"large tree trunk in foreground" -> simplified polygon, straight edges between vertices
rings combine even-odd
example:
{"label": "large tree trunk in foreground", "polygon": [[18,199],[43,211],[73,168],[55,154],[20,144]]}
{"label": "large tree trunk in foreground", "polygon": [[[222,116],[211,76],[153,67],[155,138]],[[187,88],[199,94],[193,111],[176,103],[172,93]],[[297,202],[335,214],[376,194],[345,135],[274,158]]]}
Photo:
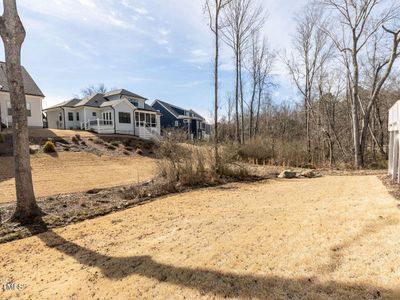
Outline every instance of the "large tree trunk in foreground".
{"label": "large tree trunk in foreground", "polygon": [[25,38],[25,31],[18,15],[16,4],[16,0],[3,0],[4,6],[4,14],[0,18],[0,34],[3,40],[5,52],[6,68],[7,78],[10,92],[12,110],[13,142],[15,165],[15,178],[17,201],[17,205],[12,219],[25,224],[34,222],[42,213],[36,202],[33,186],[30,161],[28,124],[25,96],[20,57],[22,44]]}

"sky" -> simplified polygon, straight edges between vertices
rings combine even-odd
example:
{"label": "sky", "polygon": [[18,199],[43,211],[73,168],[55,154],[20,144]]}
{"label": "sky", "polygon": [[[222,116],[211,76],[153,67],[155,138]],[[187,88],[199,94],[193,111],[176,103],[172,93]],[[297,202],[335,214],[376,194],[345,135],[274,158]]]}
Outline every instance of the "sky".
{"label": "sky", "polygon": [[[212,38],[203,9],[204,0],[54,0],[50,1],[36,0],[17,0],[19,13],[27,33],[22,52],[22,62],[46,96],[42,106],[47,107],[69,99],[79,94],[82,88],[103,83],[110,88],[124,88],[147,98],[150,105],[154,99],[160,99],[185,108],[191,108],[209,118],[213,107],[213,86],[212,65],[213,49]],[[307,0],[260,0],[269,15],[262,33],[268,40],[272,48],[283,53],[283,49],[290,49],[291,35],[295,28],[294,16]],[[278,61],[273,71],[274,77],[279,86],[272,93],[275,101],[294,101],[297,95],[282,64]],[[232,53],[227,47],[223,47],[221,62],[220,98],[224,99],[234,86]],[[1,47],[0,59],[4,60],[4,52]]]}

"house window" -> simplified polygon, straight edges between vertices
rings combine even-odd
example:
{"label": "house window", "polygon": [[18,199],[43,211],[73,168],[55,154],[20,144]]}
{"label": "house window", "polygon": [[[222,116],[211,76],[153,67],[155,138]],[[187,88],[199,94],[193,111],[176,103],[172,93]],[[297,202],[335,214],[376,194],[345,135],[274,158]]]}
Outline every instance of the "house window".
{"label": "house window", "polygon": [[32,113],[31,115],[31,103],[27,102],[26,104],[27,112],[27,116],[30,117],[31,117]]}
{"label": "house window", "polygon": [[179,121],[177,119],[175,122],[175,127],[178,127],[179,125]]}
{"label": "house window", "polygon": [[130,101],[135,107],[139,107],[139,104],[138,100],[134,99],[130,99]]}
{"label": "house window", "polygon": [[79,121],[80,119],[80,115],[78,111],[76,114],[76,120]]}
{"label": "house window", "polygon": [[112,121],[111,112],[105,112],[101,115],[103,115],[104,124],[107,125],[112,125]]}
{"label": "house window", "polygon": [[130,113],[123,112],[119,112],[119,123],[128,124],[132,123],[131,122],[131,117]]}
{"label": "house window", "polygon": [[68,112],[68,121],[73,121],[74,120],[73,117],[73,113],[72,112]]}
{"label": "house window", "polygon": [[92,116],[95,117],[97,116],[97,113],[96,112],[92,112]]}
{"label": "house window", "polygon": [[151,127],[157,127],[156,124],[156,115],[152,114],[151,117]]}
{"label": "house window", "polygon": [[59,120],[61,123],[62,119],[62,113],[59,113]]}
{"label": "house window", "polygon": [[135,112],[135,119],[136,127],[139,127],[140,126],[139,113],[137,112]]}
{"label": "house window", "polygon": [[7,103],[7,107],[8,115],[11,116],[12,114],[11,102],[9,100]]}

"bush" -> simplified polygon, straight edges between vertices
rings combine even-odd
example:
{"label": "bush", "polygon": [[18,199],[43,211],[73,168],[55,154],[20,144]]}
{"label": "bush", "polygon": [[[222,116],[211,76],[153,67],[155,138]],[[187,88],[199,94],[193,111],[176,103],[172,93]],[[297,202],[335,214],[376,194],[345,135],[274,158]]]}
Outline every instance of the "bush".
{"label": "bush", "polygon": [[158,161],[158,168],[161,176],[165,178],[168,182],[172,182],[184,186],[191,186],[208,185],[223,182],[234,179],[245,179],[248,175],[245,165],[237,161],[237,149],[233,148],[229,145],[220,148],[220,166],[218,172],[215,168],[214,163],[214,153],[212,148],[207,145],[203,146],[198,146],[180,143],[173,139],[172,135],[167,135],[159,144],[157,154],[160,159]]}
{"label": "bush", "polygon": [[5,142],[5,138],[3,134],[0,133],[0,143],[4,143]]}
{"label": "bush", "polygon": [[75,136],[77,140],[81,141],[81,137],[80,134],[76,134]]}
{"label": "bush", "polygon": [[75,136],[72,137],[72,142],[75,144],[79,144],[79,141],[77,137]]}
{"label": "bush", "polygon": [[115,147],[119,147],[120,143],[121,142],[116,141],[112,141],[111,144],[112,145]]}
{"label": "bush", "polygon": [[131,151],[132,152],[133,151],[133,147],[127,146],[125,148],[126,151]]}
{"label": "bush", "polygon": [[85,141],[81,141],[81,145],[83,146],[87,146],[87,143]]}
{"label": "bush", "polygon": [[110,144],[106,144],[105,147],[110,150],[116,150],[117,149],[114,145]]}
{"label": "bush", "polygon": [[56,148],[54,143],[52,141],[48,141],[44,144],[43,151],[46,153],[52,153],[56,152]]}
{"label": "bush", "polygon": [[135,154],[142,155],[143,155],[143,153],[141,149],[142,148],[137,148],[135,152],[137,153]]}

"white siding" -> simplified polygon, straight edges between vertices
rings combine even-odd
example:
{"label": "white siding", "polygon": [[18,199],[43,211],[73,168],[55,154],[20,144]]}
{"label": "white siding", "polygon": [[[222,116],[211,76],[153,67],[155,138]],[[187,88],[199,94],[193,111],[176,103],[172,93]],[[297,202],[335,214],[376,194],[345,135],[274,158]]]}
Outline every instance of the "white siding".
{"label": "white siding", "polygon": [[64,122],[59,120],[59,114],[63,112],[62,111],[61,109],[54,109],[56,110],[47,111],[46,114],[47,118],[48,128],[53,129],[63,129],[64,125],[63,127]]}
{"label": "white siding", "polygon": [[[132,106],[125,102],[121,102],[115,107],[116,129],[116,133],[125,134],[134,134],[134,115],[133,111]],[[120,123],[119,120],[119,112],[124,112],[129,113],[131,117],[130,118],[131,122],[130,124]]]}
{"label": "white siding", "polygon": [[[26,95],[27,105],[30,105],[31,109],[31,115],[28,119],[28,127],[38,127],[43,128],[42,109],[42,102],[43,98],[41,97]],[[9,93],[4,92],[0,92],[0,100],[1,116],[1,120],[5,123],[7,122],[12,123],[12,117],[8,115],[7,103],[10,101]]]}

